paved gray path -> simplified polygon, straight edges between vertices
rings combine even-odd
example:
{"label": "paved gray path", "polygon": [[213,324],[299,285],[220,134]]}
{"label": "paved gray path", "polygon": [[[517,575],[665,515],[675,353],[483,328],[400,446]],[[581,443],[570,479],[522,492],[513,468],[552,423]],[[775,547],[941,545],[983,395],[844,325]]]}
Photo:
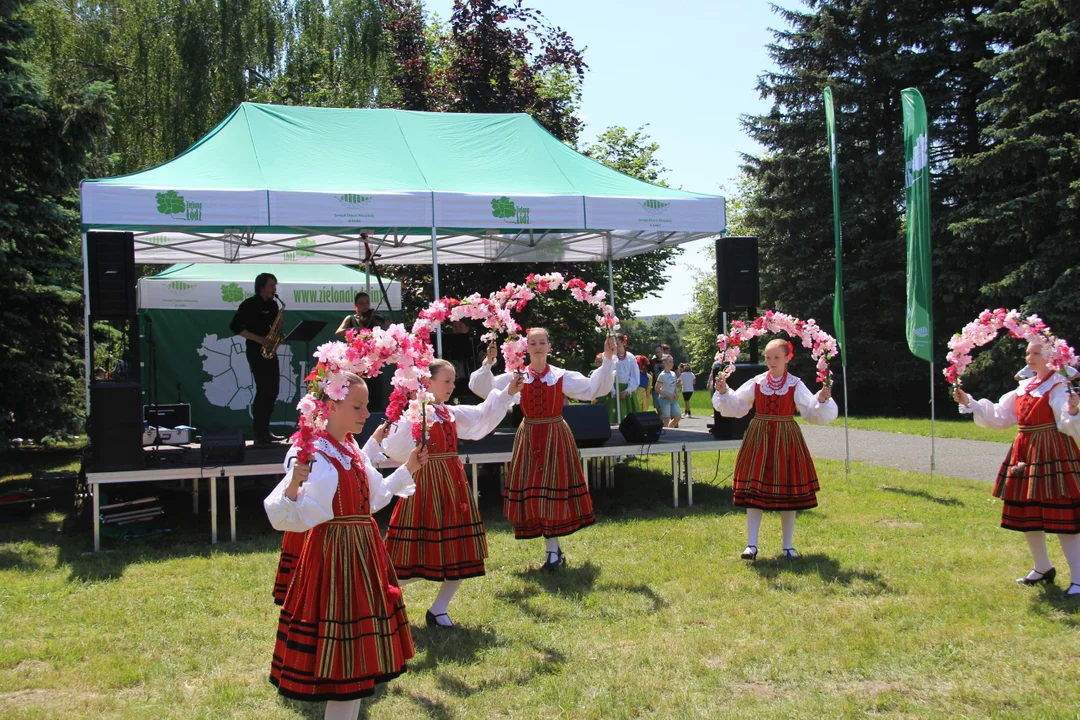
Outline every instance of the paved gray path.
{"label": "paved gray path", "polygon": [[[901,470],[930,473],[930,437],[851,429],[850,434],[851,460]],[[935,442],[935,475],[993,482],[1009,448],[1008,443],[937,438]],[[828,426],[800,426],[810,451],[814,457],[844,461],[845,447],[843,418]],[[683,418],[680,428],[703,430],[712,422],[712,418],[695,417]]]}

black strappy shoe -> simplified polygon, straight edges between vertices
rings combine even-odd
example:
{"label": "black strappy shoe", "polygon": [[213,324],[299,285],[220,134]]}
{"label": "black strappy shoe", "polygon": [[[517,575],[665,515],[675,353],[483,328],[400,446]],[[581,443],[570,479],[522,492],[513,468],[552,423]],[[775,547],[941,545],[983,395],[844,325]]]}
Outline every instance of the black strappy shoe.
{"label": "black strappy shoe", "polygon": [[1034,569],[1031,571],[1040,576],[1036,578],[1022,577],[1016,579],[1016,583],[1027,586],[1033,586],[1042,583],[1051,584],[1056,576],[1056,568],[1053,567],[1044,573],[1041,573]]}
{"label": "black strappy shoe", "polygon": [[758,549],[756,545],[748,545],[739,557],[744,560],[748,560],[752,561],[756,559],[758,553]]}
{"label": "black strappy shoe", "polygon": [[[566,556],[560,549],[556,552],[547,552],[545,563],[542,565],[541,570],[548,571],[552,571],[564,568],[566,564]],[[556,556],[554,560],[552,560],[552,556]]]}
{"label": "black strappy shoe", "polygon": [[1064,592],[1064,594],[1067,599],[1072,598],[1080,598],[1080,592],[1070,593],[1070,590],[1075,587],[1080,588],[1080,583],[1072,583]]}
{"label": "black strappy shoe", "polygon": [[782,549],[782,557],[785,559],[796,559],[800,557],[796,550],[792,547]]}
{"label": "black strappy shoe", "polygon": [[455,629],[456,627],[452,621],[447,625],[440,624],[437,620],[438,617],[447,617],[449,621],[449,615],[445,613],[437,615],[433,614],[429,609],[426,614],[426,625],[430,627],[434,627],[446,629]]}

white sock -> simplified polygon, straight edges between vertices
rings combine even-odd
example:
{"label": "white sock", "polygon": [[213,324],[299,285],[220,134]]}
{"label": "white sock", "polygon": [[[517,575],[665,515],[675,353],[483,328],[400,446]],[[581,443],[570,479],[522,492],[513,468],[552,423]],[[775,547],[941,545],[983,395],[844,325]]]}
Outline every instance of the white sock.
{"label": "white sock", "polygon": [[1048,554],[1045,533],[1041,531],[1032,531],[1023,533],[1033,559],[1034,569],[1027,577],[1032,580],[1038,579],[1043,574],[1049,571],[1052,567]]}
{"label": "white sock", "polygon": [[455,593],[461,585],[462,580],[456,580],[452,581],[446,581],[442,583],[435,600],[430,608],[430,612],[436,616],[436,622],[442,625],[449,625],[450,621],[446,618],[441,616],[447,613],[448,607]]}
{"label": "white sock", "polygon": [[414,577],[412,578],[399,579],[399,586],[402,587],[419,581],[424,578]]}
{"label": "white sock", "polygon": [[357,720],[361,706],[361,698],[349,701],[327,701],[324,716],[324,720]]}
{"label": "white sock", "polygon": [[763,510],[754,508],[748,508],[747,511],[748,546],[757,547],[759,532],[763,516]]}
{"label": "white sock", "polygon": [[781,519],[783,542],[782,549],[788,549],[792,548],[793,536],[796,518],[796,511],[781,511],[780,515]]}
{"label": "white sock", "polygon": [[[1058,534],[1058,538],[1063,552],[1065,556],[1071,572],[1071,583],[1080,583],[1080,535],[1076,534]],[[1080,587],[1069,587],[1073,592],[1069,594],[1080,594]]]}
{"label": "white sock", "polygon": [[560,551],[560,544],[558,538],[545,538],[546,551],[547,553],[556,554]]}

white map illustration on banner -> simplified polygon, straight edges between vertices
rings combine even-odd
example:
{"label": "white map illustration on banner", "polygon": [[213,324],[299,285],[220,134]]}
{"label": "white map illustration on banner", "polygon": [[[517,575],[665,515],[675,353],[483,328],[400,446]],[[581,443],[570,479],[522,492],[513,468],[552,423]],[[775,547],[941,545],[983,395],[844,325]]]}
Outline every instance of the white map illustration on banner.
{"label": "white map illustration on banner", "polygon": [[[249,415],[255,392],[254,382],[246,356],[245,341],[235,336],[220,338],[214,333],[205,336],[201,346],[197,352],[203,357],[202,368],[213,379],[203,384],[205,397],[214,406],[247,411]],[[277,402],[292,403],[296,394],[296,378],[291,369],[291,348],[283,344],[279,346],[277,354],[280,378]]]}

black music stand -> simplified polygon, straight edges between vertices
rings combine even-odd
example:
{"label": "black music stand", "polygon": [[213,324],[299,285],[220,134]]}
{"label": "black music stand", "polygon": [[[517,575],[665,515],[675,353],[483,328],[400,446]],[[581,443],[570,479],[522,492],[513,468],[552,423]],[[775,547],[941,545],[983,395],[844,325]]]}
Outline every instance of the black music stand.
{"label": "black music stand", "polygon": [[312,357],[310,350],[310,343],[326,326],[328,322],[317,320],[307,319],[302,321],[284,338],[284,342],[305,342],[305,353],[300,362],[301,369],[298,389],[302,397],[304,391],[304,378],[308,376],[307,366]]}
{"label": "black music stand", "polygon": [[[290,343],[295,342],[305,342],[305,355],[302,361],[303,369],[306,370],[306,365],[311,356],[310,349],[310,343],[326,326],[328,322],[317,320],[307,319],[302,321],[284,338],[284,342]],[[301,375],[306,377],[306,371]]]}

